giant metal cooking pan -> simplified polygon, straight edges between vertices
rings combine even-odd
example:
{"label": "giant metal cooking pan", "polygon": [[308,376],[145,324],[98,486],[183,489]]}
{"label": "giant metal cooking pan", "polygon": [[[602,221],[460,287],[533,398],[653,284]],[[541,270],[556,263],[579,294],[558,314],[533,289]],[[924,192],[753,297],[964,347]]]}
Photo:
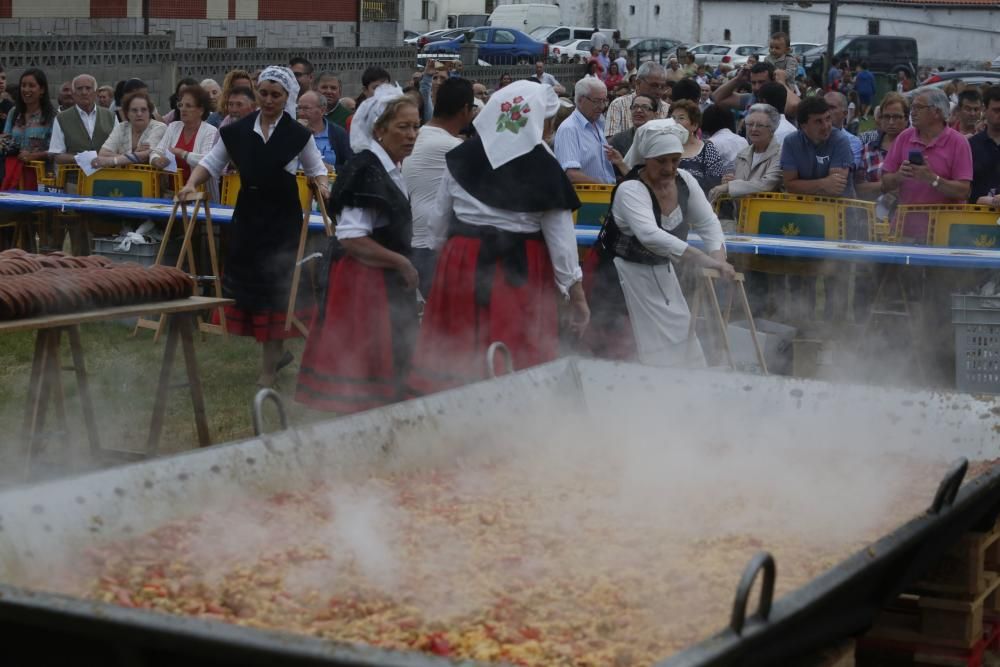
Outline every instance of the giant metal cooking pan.
{"label": "giant metal cooking pan", "polygon": [[[706,436],[730,439],[767,437],[776,430],[799,438],[808,449],[811,434],[835,427],[845,440],[876,436],[885,452],[909,455],[921,452],[940,460],[997,458],[1000,417],[990,403],[965,395],[947,395],[712,372],[682,372],[588,360],[566,359],[490,381],[369,412],[231,444],[0,493],[0,582],[11,582],[40,563],[72,568],[66,556],[98,539],[113,538],[205,507],[211,500],[247,490],[271,491],[314,477],[354,476],[419,460],[425,465],[446,465],[464,447],[491,446],[497,432],[516,442],[518,429],[554,422],[554,416],[580,420],[602,414],[657,429],[673,423],[698,423]],[[933,508],[806,585],[756,612],[736,602],[731,627],[665,661],[668,666],[787,664],[789,659],[865,629],[886,600],[912,581],[967,530],[989,524],[1000,511],[1000,472],[992,471],[958,488],[964,468],[940,467],[942,483]],[[0,585],[0,639],[7,657],[29,650],[32,664],[173,665],[443,665],[446,661],[427,656],[341,646],[302,636],[258,631],[217,622],[164,615]],[[768,575],[768,559],[763,555],[748,566],[738,598],[745,598],[757,567]]]}

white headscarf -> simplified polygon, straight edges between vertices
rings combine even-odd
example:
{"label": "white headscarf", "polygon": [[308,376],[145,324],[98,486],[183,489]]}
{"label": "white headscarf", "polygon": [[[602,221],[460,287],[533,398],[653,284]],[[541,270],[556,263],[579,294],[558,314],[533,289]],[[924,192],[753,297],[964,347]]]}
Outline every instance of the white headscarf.
{"label": "white headscarf", "polygon": [[297,103],[300,87],[293,73],[289,68],[281,66],[269,66],[263,70],[258,79],[258,86],[261,82],[268,81],[277,83],[287,92],[288,96],[285,106],[285,111],[295,120],[297,116]]}
{"label": "white headscarf", "polygon": [[362,102],[357,108],[351,122],[350,139],[351,149],[356,153],[369,148],[374,139],[373,132],[375,123],[384,112],[390,101],[403,97],[403,90],[396,84],[385,83],[376,87],[373,95]]}
{"label": "white headscarf", "polygon": [[543,85],[530,81],[517,81],[495,92],[473,122],[491,165],[495,169],[529,152],[543,142],[544,120],[555,115],[559,108],[559,98],[551,86]]}
{"label": "white headscarf", "polygon": [[669,154],[679,154],[683,152],[683,147],[688,139],[689,131],[671,119],[657,119],[648,121],[637,129],[630,149],[624,159],[630,169],[645,163],[647,158],[657,157]]}

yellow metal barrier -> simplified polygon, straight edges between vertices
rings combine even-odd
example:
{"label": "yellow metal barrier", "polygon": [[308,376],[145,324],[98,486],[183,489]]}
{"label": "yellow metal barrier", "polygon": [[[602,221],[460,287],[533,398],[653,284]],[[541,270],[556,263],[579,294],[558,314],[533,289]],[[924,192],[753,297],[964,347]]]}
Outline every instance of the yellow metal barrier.
{"label": "yellow metal barrier", "polygon": [[739,198],[738,229],[740,233],[834,240],[845,239],[851,226],[852,235],[869,234],[874,225],[875,203],[866,201],[846,198],[788,194],[782,193],[759,193]]}
{"label": "yellow metal barrier", "polygon": [[581,208],[574,213],[574,223],[580,225],[601,226],[611,206],[611,196],[614,189],[614,185],[588,184],[578,184],[574,186],[581,203]]}
{"label": "yellow metal barrier", "polygon": [[927,240],[929,245],[941,247],[1000,248],[1000,210],[991,207],[979,205],[937,205],[933,206],[913,206],[905,207],[910,212],[926,212],[929,217],[929,222]]}

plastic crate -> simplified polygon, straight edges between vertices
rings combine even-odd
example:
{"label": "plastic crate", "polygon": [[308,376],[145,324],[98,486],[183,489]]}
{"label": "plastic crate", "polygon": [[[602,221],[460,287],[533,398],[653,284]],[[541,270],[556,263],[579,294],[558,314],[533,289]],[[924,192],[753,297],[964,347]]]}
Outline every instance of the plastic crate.
{"label": "plastic crate", "polygon": [[988,297],[976,295],[952,295],[952,322],[955,328],[956,378],[956,387],[960,392],[1000,394],[1000,297]]}
{"label": "plastic crate", "polygon": [[[104,256],[115,262],[133,262],[146,266],[150,266],[154,264],[159,247],[159,243],[141,243],[133,242],[128,252],[117,250],[119,242],[116,238],[94,238],[93,254]],[[182,238],[177,238],[168,242],[162,263],[171,266],[175,265],[182,245]]]}

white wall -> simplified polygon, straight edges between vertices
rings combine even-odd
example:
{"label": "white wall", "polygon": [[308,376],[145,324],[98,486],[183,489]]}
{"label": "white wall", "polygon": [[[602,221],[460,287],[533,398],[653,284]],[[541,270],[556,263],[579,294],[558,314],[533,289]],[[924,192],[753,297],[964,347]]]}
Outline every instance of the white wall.
{"label": "white wall", "polygon": [[623,38],[650,37],[670,38],[690,43],[696,41],[696,28],[695,23],[697,0],[617,0],[617,26]]}
{"label": "white wall", "polygon": [[[1000,12],[983,9],[954,9],[935,7],[909,7],[842,4],[838,9],[837,34],[867,34],[869,19],[879,19],[881,35],[912,36],[917,40],[920,64],[983,63],[1000,54]],[[774,15],[789,15],[792,41],[825,43],[828,23],[828,5],[817,3],[807,8],[775,2],[752,3],[702,0],[700,30],[697,37],[698,41],[722,41],[725,28],[730,30],[733,43],[745,42],[765,44],[769,33],[769,16]]]}

